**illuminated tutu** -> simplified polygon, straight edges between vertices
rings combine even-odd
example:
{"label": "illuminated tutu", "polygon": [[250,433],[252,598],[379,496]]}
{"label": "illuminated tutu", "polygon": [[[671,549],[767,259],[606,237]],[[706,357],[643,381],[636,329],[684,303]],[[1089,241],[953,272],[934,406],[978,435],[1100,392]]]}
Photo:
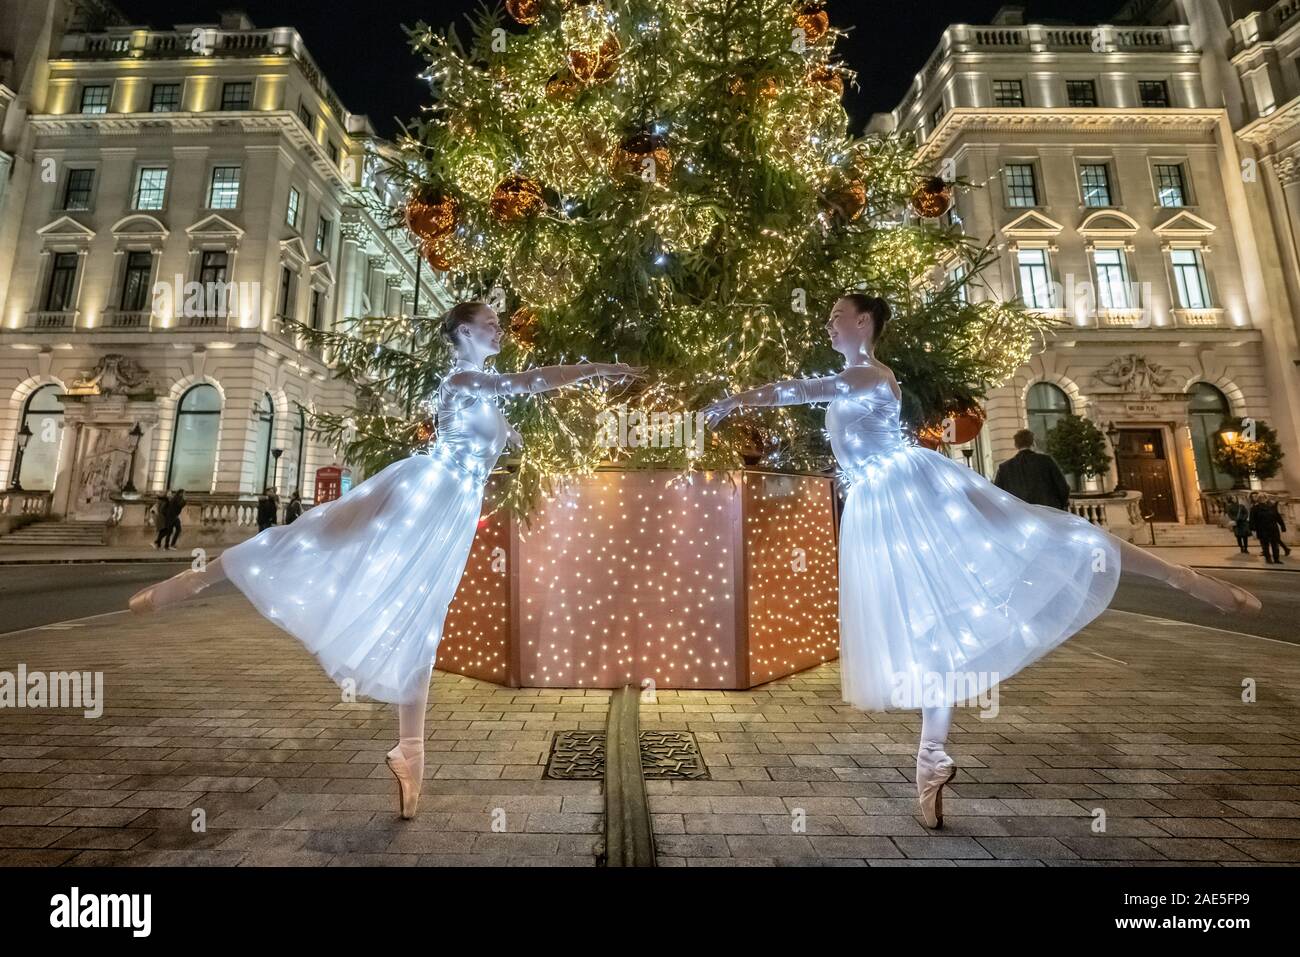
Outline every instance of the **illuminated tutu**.
{"label": "illuminated tutu", "polygon": [[865,710],[946,706],[974,698],[1051,651],[1102,613],[1113,597],[1121,570],[1118,542],[1069,512],[1027,504],[995,487],[975,471],[939,453],[908,444],[899,429],[899,402],[886,382],[874,382],[871,388],[840,394],[828,407],[827,427],[848,488],[840,529],[840,618],[843,697],[848,703]]}

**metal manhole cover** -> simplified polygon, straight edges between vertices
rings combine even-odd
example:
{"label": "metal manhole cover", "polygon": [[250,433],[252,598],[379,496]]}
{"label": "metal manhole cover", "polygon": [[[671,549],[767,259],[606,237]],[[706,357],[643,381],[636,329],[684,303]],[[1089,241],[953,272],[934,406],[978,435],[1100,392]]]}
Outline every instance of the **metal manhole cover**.
{"label": "metal manhole cover", "polygon": [[[643,773],[646,780],[707,780],[709,776],[693,733],[681,731],[642,731],[639,738]],[[587,780],[603,778],[605,761],[605,732],[563,731],[555,735],[546,773],[548,779]]]}

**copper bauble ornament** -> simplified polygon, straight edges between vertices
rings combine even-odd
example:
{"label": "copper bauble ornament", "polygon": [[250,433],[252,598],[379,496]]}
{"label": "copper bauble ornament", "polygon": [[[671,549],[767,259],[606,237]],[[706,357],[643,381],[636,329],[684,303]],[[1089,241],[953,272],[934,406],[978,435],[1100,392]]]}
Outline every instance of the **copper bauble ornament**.
{"label": "copper bauble ornament", "polygon": [[622,141],[612,152],[610,158],[611,173],[618,178],[637,178],[649,183],[662,182],[670,175],[673,166],[671,153],[664,138],[654,133],[636,133]]}
{"label": "copper bauble ornament", "polygon": [[616,70],[621,49],[618,39],[611,33],[595,51],[576,49],[569,50],[567,55],[571,72],[578,80],[584,83],[598,82],[611,78]]}
{"label": "copper bauble ornament", "polygon": [[842,97],[845,87],[843,78],[839,71],[831,67],[823,65],[813,70],[809,75],[809,82],[831,93],[837,98]]}
{"label": "copper bauble ornament", "polygon": [[982,430],[985,420],[985,413],[978,405],[970,405],[947,412],[939,422],[926,425],[918,431],[918,442],[930,448],[937,448],[943,444],[962,445],[973,441]]}
{"label": "copper bauble ornament", "polygon": [[865,184],[859,180],[854,180],[838,187],[825,198],[828,211],[846,221],[856,220],[862,213],[865,208],[867,200],[867,194]]}
{"label": "copper bauble ornament", "polygon": [[555,72],[547,81],[545,87],[546,95],[553,100],[569,100],[582,90],[583,84],[568,69]]}
{"label": "copper bauble ornament", "polygon": [[939,177],[931,177],[919,184],[911,195],[910,202],[914,211],[923,218],[933,219],[941,217],[953,207],[954,198],[952,186]]}
{"label": "copper bauble ornament", "polygon": [[535,310],[527,306],[520,306],[510,317],[508,325],[510,337],[524,351],[530,351],[536,347],[538,320],[538,315]]}
{"label": "copper bauble ornament", "polygon": [[453,270],[453,263],[449,257],[447,248],[440,242],[426,242],[421,245],[420,253],[425,260],[435,271],[446,272]]}
{"label": "copper bauble ornament", "polygon": [[435,424],[432,418],[421,418],[416,424],[415,431],[417,441],[421,444],[427,444],[434,438],[435,432]]}
{"label": "copper bauble ornament", "polygon": [[493,192],[489,205],[491,215],[497,220],[503,222],[513,222],[528,218],[543,207],[542,191],[538,183],[529,177],[518,174],[512,174],[498,183]]}
{"label": "copper bauble ornament", "polygon": [[405,221],[408,229],[423,242],[433,241],[447,235],[454,229],[456,222],[457,204],[454,198],[428,189],[418,191],[408,199],[405,209]]}
{"label": "copper bauble ornament", "polygon": [[542,5],[540,0],[506,0],[505,6],[508,14],[521,25],[533,25],[540,19]]}
{"label": "copper bauble ornament", "polygon": [[810,44],[818,42],[829,31],[829,17],[822,3],[815,0],[798,4],[794,9],[794,18],[796,27],[803,31],[804,41]]}

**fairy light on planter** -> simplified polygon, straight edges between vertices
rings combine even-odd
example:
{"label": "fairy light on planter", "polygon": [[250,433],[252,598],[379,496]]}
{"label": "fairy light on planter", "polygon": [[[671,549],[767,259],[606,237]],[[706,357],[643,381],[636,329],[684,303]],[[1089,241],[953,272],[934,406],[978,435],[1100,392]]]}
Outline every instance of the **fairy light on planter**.
{"label": "fairy light on planter", "polygon": [[[836,564],[830,481],[819,477],[748,473],[706,473],[687,481],[667,471],[606,471],[578,478],[542,506],[526,530],[499,512],[480,529],[465,576],[450,612],[437,664],[440,669],[505,684],[533,687],[615,687],[651,680],[657,688],[744,688],[832,659],[837,651]],[[519,566],[515,583],[500,561],[507,554]]]}

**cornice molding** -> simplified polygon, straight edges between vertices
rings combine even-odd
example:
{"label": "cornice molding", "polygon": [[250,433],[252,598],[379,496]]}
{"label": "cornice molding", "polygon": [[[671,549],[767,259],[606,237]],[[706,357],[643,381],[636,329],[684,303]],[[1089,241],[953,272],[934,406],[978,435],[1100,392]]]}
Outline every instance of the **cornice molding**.
{"label": "cornice molding", "polygon": [[1175,131],[1202,132],[1213,128],[1226,113],[1220,109],[1169,109],[1151,110],[1129,109],[1010,109],[958,107],[949,111],[929,138],[919,147],[918,158],[923,161],[932,161],[947,150],[960,134],[979,132],[1022,132],[1045,133],[1068,132],[1083,135],[1098,135],[1118,132],[1164,132]]}

